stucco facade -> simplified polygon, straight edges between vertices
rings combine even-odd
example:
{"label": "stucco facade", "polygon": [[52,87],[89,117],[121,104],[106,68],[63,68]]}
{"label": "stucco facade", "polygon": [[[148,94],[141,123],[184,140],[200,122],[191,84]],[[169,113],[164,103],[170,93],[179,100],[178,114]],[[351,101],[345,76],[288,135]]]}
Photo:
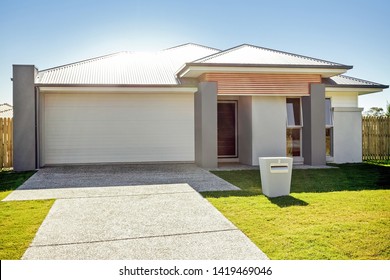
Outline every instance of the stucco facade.
{"label": "stucco facade", "polygon": [[18,65],[13,67],[13,102],[14,106],[13,133],[13,168],[17,171],[34,170],[37,166],[37,144],[36,121],[37,116],[36,99],[35,77],[37,70],[33,65]]}
{"label": "stucco facade", "polygon": [[334,116],[334,145],[333,163],[358,162],[362,162],[362,134],[356,131],[361,131],[362,127],[362,120],[361,116],[362,108],[335,107],[333,108]]}

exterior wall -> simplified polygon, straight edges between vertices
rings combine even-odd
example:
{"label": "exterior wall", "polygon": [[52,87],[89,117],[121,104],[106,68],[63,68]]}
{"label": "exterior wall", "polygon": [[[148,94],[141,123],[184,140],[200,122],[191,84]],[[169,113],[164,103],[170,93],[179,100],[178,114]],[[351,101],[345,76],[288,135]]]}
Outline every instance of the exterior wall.
{"label": "exterior wall", "polygon": [[362,108],[358,108],[358,92],[342,92],[326,91],[326,98],[331,98],[331,102],[333,113],[333,162],[337,163],[356,162],[362,162],[362,139],[361,116]]}
{"label": "exterior wall", "polygon": [[13,107],[14,111],[13,128],[13,167],[15,171],[24,171],[36,169],[36,114],[35,91],[34,80],[35,82],[36,68],[32,65],[13,65]]}
{"label": "exterior wall", "polygon": [[334,134],[333,138],[334,144],[334,154],[333,158],[335,163],[362,162],[362,118],[361,113],[363,109],[362,108],[344,107],[333,107],[334,117],[334,129],[333,127]]}
{"label": "exterior wall", "polygon": [[325,124],[325,88],[323,84],[314,84],[310,86],[310,96],[302,98],[303,123],[302,136],[302,154],[304,158],[304,163],[308,165],[326,165],[326,147]]}
{"label": "exterior wall", "polygon": [[214,168],[218,167],[217,142],[217,83],[213,82],[200,82],[198,88],[198,92],[196,92],[194,97],[195,111],[194,109],[195,117],[195,162],[198,166],[206,168]]}
{"label": "exterior wall", "polygon": [[356,92],[326,92],[326,98],[330,98],[331,100],[332,107],[352,107],[357,108],[358,106],[358,93]]}
{"label": "exterior wall", "polygon": [[244,164],[252,165],[252,105],[252,96],[240,96],[238,104],[238,149],[239,161]]}
{"label": "exterior wall", "polygon": [[286,156],[286,98],[277,96],[273,97],[267,97],[253,96],[252,99],[252,165],[259,165],[258,157],[265,157]]}

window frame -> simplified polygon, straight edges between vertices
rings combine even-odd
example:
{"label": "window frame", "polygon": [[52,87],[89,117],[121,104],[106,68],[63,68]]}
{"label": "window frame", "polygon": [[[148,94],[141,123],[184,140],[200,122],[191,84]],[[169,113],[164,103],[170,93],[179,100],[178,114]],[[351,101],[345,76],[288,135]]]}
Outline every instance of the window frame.
{"label": "window frame", "polygon": [[[326,100],[329,100],[329,104],[330,104],[329,110],[330,124],[327,124],[326,114],[325,117],[325,123],[326,127],[333,127],[333,123],[334,119],[333,118],[332,105],[332,101],[330,97],[328,99],[326,96],[325,100],[325,104],[326,104]],[[327,110],[327,109],[325,106],[325,114]]]}
{"label": "window frame", "polygon": [[[302,98],[300,97],[286,97],[286,126],[289,128],[299,128],[303,127],[303,122],[302,105]],[[289,125],[288,121],[287,106],[287,99],[297,99],[299,100],[300,120],[300,124],[298,125]]]}
{"label": "window frame", "polygon": [[[330,103],[329,111],[331,123],[329,124],[328,125],[326,118],[325,121],[325,138],[326,136],[326,130],[328,130],[329,128],[330,134],[330,151],[329,156],[326,151],[326,161],[333,161],[334,151],[334,117],[332,108],[332,98],[330,97],[325,97],[325,103],[328,99]],[[327,110],[326,106],[325,109],[326,110]]]}
{"label": "window frame", "polygon": [[[287,154],[288,149],[287,144],[287,130],[289,129],[293,130],[294,129],[299,129],[299,138],[300,136],[299,143],[299,156],[295,156],[291,155],[293,158],[294,162],[299,163],[303,163],[302,148],[302,131],[304,123],[303,122],[302,97],[286,97],[286,156],[290,156],[290,155]],[[299,100],[300,120],[300,124],[298,125],[289,125],[287,109],[288,99],[297,99]]]}

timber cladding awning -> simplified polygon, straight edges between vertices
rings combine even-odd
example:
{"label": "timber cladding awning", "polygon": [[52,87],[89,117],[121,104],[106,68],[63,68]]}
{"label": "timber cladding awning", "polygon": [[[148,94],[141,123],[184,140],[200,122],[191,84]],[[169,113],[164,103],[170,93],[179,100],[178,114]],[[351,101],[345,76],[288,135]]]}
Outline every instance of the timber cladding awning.
{"label": "timber cladding awning", "polygon": [[209,82],[217,82],[217,93],[221,95],[288,95],[301,96],[310,94],[310,83],[321,83],[321,76],[314,74],[269,74],[247,73],[207,73],[200,76],[200,81]]}

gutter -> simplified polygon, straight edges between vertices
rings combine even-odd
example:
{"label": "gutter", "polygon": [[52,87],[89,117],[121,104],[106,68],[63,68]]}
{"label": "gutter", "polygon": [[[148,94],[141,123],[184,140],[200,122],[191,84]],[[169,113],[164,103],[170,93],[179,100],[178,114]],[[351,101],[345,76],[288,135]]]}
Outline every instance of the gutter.
{"label": "gutter", "polygon": [[187,85],[138,85],[116,84],[52,84],[36,83],[35,86],[43,92],[54,92],[58,91],[67,92],[73,92],[77,91],[84,92],[92,91],[97,92],[122,92],[147,93],[145,92],[154,93],[194,93],[198,90],[197,86]]}
{"label": "gutter", "polygon": [[368,88],[384,89],[389,88],[389,85],[376,84],[374,85],[362,85],[350,84],[352,85],[346,84],[326,84],[325,82],[325,86],[327,87],[334,88],[359,88],[370,89]]}

